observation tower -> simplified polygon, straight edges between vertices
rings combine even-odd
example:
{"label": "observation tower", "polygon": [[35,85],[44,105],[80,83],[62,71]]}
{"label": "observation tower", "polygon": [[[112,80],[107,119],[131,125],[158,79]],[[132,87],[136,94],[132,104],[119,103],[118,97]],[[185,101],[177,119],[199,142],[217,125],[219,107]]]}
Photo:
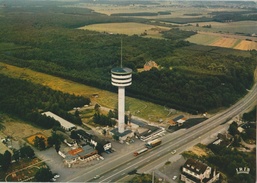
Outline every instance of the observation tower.
{"label": "observation tower", "polygon": [[124,68],[121,64],[121,67],[114,68],[111,70],[111,74],[112,80],[111,78],[112,84],[113,86],[117,86],[118,88],[118,131],[119,133],[123,133],[124,132],[125,120],[125,88],[126,86],[130,86],[132,83],[132,69],[128,68]]}
{"label": "observation tower", "polygon": [[130,86],[132,83],[132,69],[128,68],[122,66],[122,39],[121,42],[121,55],[120,53],[121,59],[121,63],[120,67],[113,68],[111,71],[111,82],[113,86],[117,86],[118,88],[118,133],[122,134],[125,130],[125,88],[126,86]]}

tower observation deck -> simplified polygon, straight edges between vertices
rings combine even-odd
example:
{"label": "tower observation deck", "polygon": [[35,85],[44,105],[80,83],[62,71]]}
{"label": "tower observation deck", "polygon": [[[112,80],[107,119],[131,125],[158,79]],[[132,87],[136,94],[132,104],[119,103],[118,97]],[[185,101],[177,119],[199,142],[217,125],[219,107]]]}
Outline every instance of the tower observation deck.
{"label": "tower observation deck", "polygon": [[112,84],[113,86],[117,86],[118,88],[118,131],[119,133],[123,133],[124,132],[125,116],[125,88],[126,86],[130,86],[132,83],[132,71],[130,68],[116,67],[118,68],[114,68],[111,70]]}

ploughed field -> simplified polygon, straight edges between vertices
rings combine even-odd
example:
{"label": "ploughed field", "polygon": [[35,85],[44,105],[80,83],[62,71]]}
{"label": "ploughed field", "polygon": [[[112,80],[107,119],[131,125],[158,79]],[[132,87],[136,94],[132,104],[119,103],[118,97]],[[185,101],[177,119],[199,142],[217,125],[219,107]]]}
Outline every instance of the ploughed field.
{"label": "ploughed field", "polygon": [[257,50],[257,37],[252,37],[240,36],[228,34],[222,34],[206,32],[199,32],[199,33],[187,39],[188,41],[196,44],[221,47],[236,49],[241,50],[253,50],[253,49]]}

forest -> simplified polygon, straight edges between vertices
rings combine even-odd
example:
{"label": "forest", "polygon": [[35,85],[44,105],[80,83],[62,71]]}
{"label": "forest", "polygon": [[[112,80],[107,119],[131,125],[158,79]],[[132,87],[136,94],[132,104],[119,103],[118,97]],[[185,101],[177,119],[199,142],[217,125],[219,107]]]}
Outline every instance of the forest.
{"label": "forest", "polygon": [[10,78],[4,75],[0,74],[0,104],[0,111],[16,116],[35,125],[39,126],[46,129],[52,128],[54,126],[59,126],[59,122],[58,122],[51,118],[41,114],[41,112],[46,111],[51,111],[71,122],[80,125],[82,124],[80,117],[77,115],[72,115],[66,111],[71,110],[74,106],[79,107],[90,103],[90,99],[79,96],[72,95],[53,90],[47,87],[31,83],[31,82],[23,80]]}
{"label": "forest", "polygon": [[[58,76],[88,85],[97,87],[102,89],[116,92],[116,88],[110,85],[110,72],[111,68],[118,66],[120,61],[120,42],[123,38],[123,65],[133,69],[133,84],[126,90],[128,95],[134,97],[191,113],[203,112],[221,107],[228,107],[242,97],[253,84],[253,75],[256,65],[257,51],[245,52],[195,45],[180,39],[192,35],[192,32],[185,33],[177,29],[164,33],[165,39],[144,38],[137,35],[132,36],[109,34],[77,29],[81,26],[98,23],[119,22],[133,22],[151,23],[147,20],[132,18],[124,18],[116,16],[106,16],[85,8],[64,8],[58,7],[59,4],[50,6],[41,1],[41,7],[34,4],[21,4],[15,7],[10,0],[1,10],[0,23],[0,53],[1,61],[21,67],[26,67],[38,71]],[[144,72],[137,72],[148,60],[154,60],[160,68]],[[183,35],[176,39],[172,39],[176,35]],[[47,108],[41,104],[37,103],[41,107]]]}

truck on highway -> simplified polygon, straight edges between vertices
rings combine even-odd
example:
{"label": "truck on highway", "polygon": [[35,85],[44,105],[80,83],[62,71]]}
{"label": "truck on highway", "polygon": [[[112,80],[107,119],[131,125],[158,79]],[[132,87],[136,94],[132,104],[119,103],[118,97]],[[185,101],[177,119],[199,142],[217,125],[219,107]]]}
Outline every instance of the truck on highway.
{"label": "truck on highway", "polygon": [[148,149],[149,148],[145,148],[143,149],[142,149],[138,151],[134,152],[134,156],[137,156],[147,151]]}
{"label": "truck on highway", "polygon": [[150,141],[145,144],[146,147],[149,148],[149,149],[154,147],[160,145],[162,141],[160,140],[162,139],[156,139],[151,141]]}

